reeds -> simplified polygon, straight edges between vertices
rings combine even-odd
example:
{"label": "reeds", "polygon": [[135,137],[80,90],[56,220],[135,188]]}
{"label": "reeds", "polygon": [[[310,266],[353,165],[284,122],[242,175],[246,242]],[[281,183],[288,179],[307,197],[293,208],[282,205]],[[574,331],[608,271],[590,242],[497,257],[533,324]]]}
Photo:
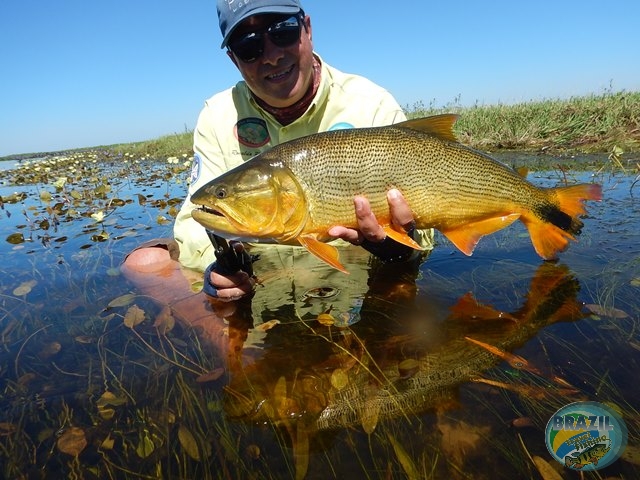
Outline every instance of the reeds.
{"label": "reeds", "polygon": [[413,118],[447,112],[459,113],[461,116],[455,127],[461,142],[485,150],[511,149],[529,151],[547,151],[610,152],[616,146],[624,151],[637,151],[640,147],[640,92],[621,92],[562,99],[553,99],[515,104],[477,105],[462,108],[457,102],[441,107],[433,105],[425,106],[419,102],[408,110],[408,116]]}

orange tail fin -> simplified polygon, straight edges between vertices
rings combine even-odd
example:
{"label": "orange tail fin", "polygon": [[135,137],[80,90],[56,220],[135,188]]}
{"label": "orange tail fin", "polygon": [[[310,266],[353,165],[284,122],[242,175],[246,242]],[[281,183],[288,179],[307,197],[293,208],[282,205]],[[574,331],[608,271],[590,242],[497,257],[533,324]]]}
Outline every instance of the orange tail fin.
{"label": "orange tail fin", "polygon": [[572,186],[554,189],[552,193],[555,197],[556,203],[553,207],[546,207],[538,212],[531,212],[521,217],[528,229],[536,252],[546,260],[555,259],[558,253],[568,248],[569,240],[575,240],[575,235],[579,234],[583,224],[577,217],[586,213],[583,201],[588,200],[601,200],[602,196],[601,186],[597,184],[581,184]]}

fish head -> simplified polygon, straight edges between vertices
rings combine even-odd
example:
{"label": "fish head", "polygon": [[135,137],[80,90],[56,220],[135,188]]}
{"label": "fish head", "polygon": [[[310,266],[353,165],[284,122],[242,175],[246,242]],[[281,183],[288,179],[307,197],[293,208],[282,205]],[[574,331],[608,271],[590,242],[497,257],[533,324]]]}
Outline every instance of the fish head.
{"label": "fish head", "polygon": [[266,243],[287,243],[296,237],[303,227],[308,216],[307,200],[301,185],[288,168],[280,163],[262,161],[259,156],[231,170],[204,185],[191,196],[191,201],[199,207],[192,211],[193,218],[209,230],[226,238]]}

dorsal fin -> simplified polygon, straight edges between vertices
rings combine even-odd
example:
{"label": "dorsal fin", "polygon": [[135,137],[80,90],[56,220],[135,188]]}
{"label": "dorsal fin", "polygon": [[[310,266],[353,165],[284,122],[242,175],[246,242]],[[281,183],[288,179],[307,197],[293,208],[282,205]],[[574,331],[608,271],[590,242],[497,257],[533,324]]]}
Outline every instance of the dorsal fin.
{"label": "dorsal fin", "polygon": [[453,131],[453,126],[460,115],[454,114],[442,114],[438,115],[413,119],[395,124],[394,126],[398,127],[407,128],[429,134],[441,139],[444,140],[456,142],[458,141]]}

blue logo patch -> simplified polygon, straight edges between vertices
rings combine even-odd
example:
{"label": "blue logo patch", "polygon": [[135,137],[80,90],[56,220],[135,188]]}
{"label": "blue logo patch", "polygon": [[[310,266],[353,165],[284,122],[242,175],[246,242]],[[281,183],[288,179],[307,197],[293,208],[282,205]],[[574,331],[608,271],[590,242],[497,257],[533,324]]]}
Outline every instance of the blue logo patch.
{"label": "blue logo patch", "polygon": [[192,185],[196,183],[200,175],[201,169],[201,164],[202,162],[200,156],[196,153],[193,158],[189,182]]}
{"label": "blue logo patch", "polygon": [[347,122],[338,122],[330,127],[328,130],[329,131],[345,129],[350,129],[355,127],[351,124]]}

